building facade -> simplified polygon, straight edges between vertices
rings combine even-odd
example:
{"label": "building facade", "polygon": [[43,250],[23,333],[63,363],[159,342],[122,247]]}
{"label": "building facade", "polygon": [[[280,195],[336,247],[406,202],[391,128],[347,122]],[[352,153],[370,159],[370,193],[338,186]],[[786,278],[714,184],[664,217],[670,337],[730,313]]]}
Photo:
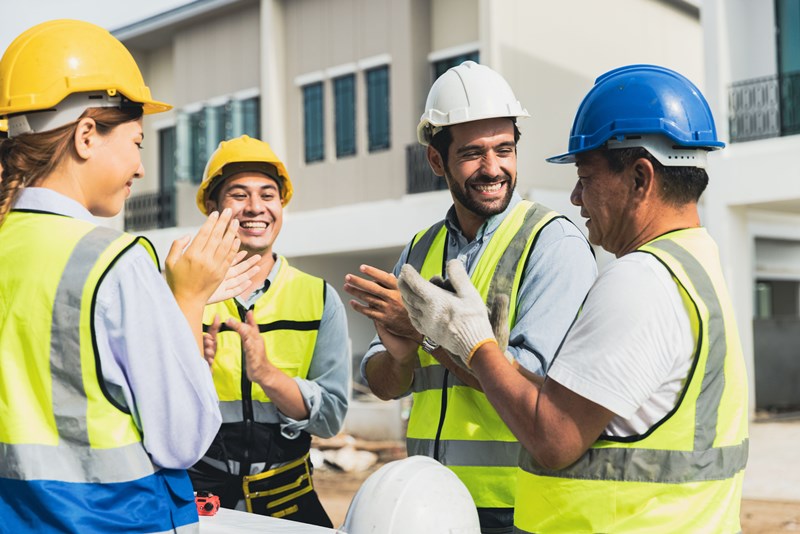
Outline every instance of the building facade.
{"label": "building facade", "polygon": [[796,161],[800,147],[800,0],[704,0],[702,4],[706,81],[706,91],[721,134],[728,147],[710,158],[711,184],[704,200],[705,222],[719,242],[751,373],[751,406],[763,410],[797,410],[800,406],[800,309],[800,171]]}
{"label": "building facade", "polygon": [[[750,371],[752,409],[785,409],[800,405],[796,385],[800,377],[798,300],[800,279],[800,182],[792,157],[800,147],[800,0],[615,0],[613,12],[608,3],[589,0],[534,2],[523,0],[196,0],[176,9],[115,31],[139,62],[154,95],[176,108],[146,121],[145,176],[126,207],[125,226],[152,239],[163,258],[174,238],[192,231],[203,221],[193,201],[205,161],[220,140],[244,134],[265,139],[285,162],[296,189],[276,249],[294,264],[342,288],[344,274],[357,272],[360,263],[390,269],[414,232],[442,218],[452,201],[443,182],[430,173],[415,132],[430,84],[446,69],[468,58],[489,65],[505,76],[532,117],[520,122],[518,191],[565,214],[582,227],[578,212],[568,201],[575,179],[574,167],[546,164],[544,157],[563,152],[577,105],[598,75],[614,67],[634,63],[654,63],[678,70],[696,83],[709,98],[726,149],[710,156],[711,184],[700,207],[704,223],[719,242]],[[375,331],[367,320],[348,309],[353,353],[357,362]],[[598,250],[598,261],[605,264],[610,256]]]}

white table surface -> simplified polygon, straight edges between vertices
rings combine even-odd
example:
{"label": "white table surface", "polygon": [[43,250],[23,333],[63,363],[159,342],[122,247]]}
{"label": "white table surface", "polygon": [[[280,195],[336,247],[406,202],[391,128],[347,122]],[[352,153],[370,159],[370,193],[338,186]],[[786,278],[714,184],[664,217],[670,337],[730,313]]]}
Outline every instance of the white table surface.
{"label": "white table surface", "polygon": [[335,534],[341,532],[337,530],[254,514],[228,509],[220,508],[215,516],[200,516],[200,534],[240,534],[257,533],[262,534],[266,533],[275,534]]}

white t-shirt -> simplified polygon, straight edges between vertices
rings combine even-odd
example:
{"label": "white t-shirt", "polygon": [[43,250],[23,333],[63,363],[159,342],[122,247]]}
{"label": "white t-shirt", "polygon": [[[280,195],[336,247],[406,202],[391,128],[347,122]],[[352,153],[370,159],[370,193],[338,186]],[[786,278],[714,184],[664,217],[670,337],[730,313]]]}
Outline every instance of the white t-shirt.
{"label": "white t-shirt", "polygon": [[570,390],[608,409],[616,414],[605,430],[606,434],[622,437],[644,433],[674,407],[689,371],[695,346],[688,314],[676,285],[667,269],[651,254],[636,251],[612,262],[600,275],[590,290],[581,313],[566,338],[562,348],[548,373],[549,377]]}

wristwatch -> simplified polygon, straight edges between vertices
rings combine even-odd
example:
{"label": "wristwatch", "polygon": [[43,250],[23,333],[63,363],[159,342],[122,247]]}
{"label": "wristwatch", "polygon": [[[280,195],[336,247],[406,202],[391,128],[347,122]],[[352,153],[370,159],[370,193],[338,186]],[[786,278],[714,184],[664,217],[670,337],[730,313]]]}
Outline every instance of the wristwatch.
{"label": "wristwatch", "polygon": [[421,345],[422,349],[426,352],[430,354],[440,346],[428,337],[429,336],[424,336]]}

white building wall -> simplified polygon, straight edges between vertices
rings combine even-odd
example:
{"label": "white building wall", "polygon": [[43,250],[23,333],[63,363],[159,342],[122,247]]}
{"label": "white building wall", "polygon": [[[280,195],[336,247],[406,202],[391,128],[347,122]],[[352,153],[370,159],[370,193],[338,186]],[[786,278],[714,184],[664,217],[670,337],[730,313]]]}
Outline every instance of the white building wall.
{"label": "white building wall", "polygon": [[[751,409],[755,409],[754,375],[756,366],[753,344],[754,283],[758,275],[778,276],[783,279],[800,280],[800,268],[791,264],[797,260],[800,243],[800,170],[796,164],[796,156],[800,150],[800,137],[796,135],[730,144],[709,159],[710,187],[704,198],[704,222],[719,244],[724,270],[732,295],[744,351],[750,374],[750,393]],[[777,59],[774,4],[773,0],[705,0],[702,4],[702,18],[705,35],[706,95],[711,104],[721,138],[729,143],[728,110],[728,89],[734,83],[777,74]],[[765,247],[763,239],[778,240]]]}
{"label": "white building wall", "polygon": [[731,78],[734,82],[777,74],[777,52],[776,48],[774,0],[726,0],[724,19],[729,27],[723,45],[729,55],[734,59],[731,63]]}
{"label": "white building wall", "polygon": [[260,86],[260,22],[258,5],[234,11],[208,21],[183,29],[175,35],[174,52],[174,65],[175,87],[174,104],[178,107],[203,102],[217,97],[231,94],[241,90]]}
{"label": "white building wall", "polygon": [[531,118],[519,122],[523,134],[519,150],[520,183],[523,187],[572,188],[575,173],[571,165],[556,166],[545,162],[544,158],[564,152],[577,107],[598,76],[610,69],[632,63],[652,63],[675,69],[703,88],[702,32],[698,20],[667,3],[655,0],[615,0],[613,4],[591,0],[567,0],[556,2],[532,2],[525,0],[481,0],[481,60],[503,74],[514,89],[518,98],[531,114]]}

